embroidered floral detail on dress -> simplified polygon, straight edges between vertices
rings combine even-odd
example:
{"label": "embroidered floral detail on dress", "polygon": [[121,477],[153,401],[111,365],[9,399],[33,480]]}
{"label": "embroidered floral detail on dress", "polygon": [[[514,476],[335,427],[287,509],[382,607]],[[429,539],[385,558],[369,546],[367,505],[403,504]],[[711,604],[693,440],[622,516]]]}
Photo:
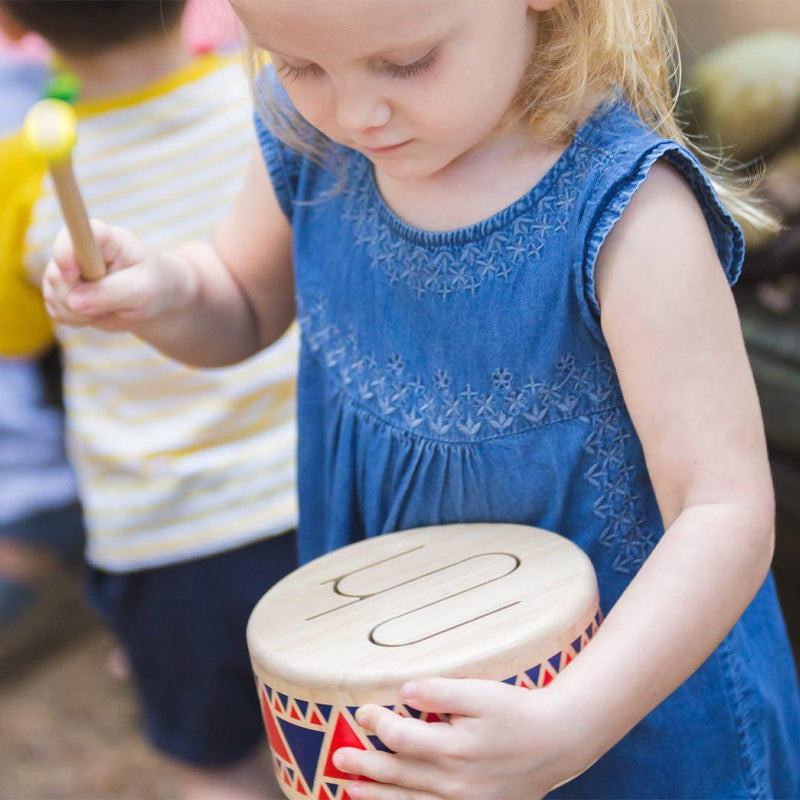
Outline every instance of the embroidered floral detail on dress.
{"label": "embroidered floral detail on dress", "polygon": [[555,235],[566,233],[574,212],[579,187],[599,159],[606,156],[576,141],[531,192],[508,209],[507,217],[488,234],[483,233],[480,224],[472,227],[479,233],[480,243],[469,241],[453,242],[433,247],[423,242],[425,233],[405,226],[391,215],[378,197],[371,171],[371,164],[365,159],[351,159],[344,185],[346,197],[344,220],[353,227],[355,245],[366,249],[372,267],[383,271],[392,285],[404,283],[419,297],[430,294],[439,295],[443,300],[458,292],[476,293],[486,280],[510,280],[515,271],[538,261],[547,242]]}
{"label": "embroidered floral detail on dress", "polygon": [[326,299],[320,296],[307,303],[298,302],[298,317],[307,346],[351,398],[395,428],[428,439],[452,443],[475,443],[576,418],[589,429],[583,447],[593,463],[582,477],[597,491],[592,513],[604,523],[600,543],[616,551],[612,567],[623,574],[637,570],[655,545],[655,532],[647,528],[634,468],[628,463],[628,441],[632,435],[613,365],[608,357],[598,354],[588,363],[580,363],[572,353],[559,358],[551,375],[518,376],[502,365],[490,371],[479,384],[457,385],[448,369],[436,368],[429,375],[409,374],[404,356],[395,352],[384,359],[365,349],[354,330],[344,330],[328,320]]}
{"label": "embroidered floral detail on dress", "polygon": [[447,368],[434,368],[429,375],[409,374],[403,354],[394,353],[383,359],[365,348],[353,330],[343,330],[328,319],[325,298],[318,297],[309,302],[298,301],[298,318],[309,349],[328,369],[352,398],[392,425],[424,437],[449,442],[475,442],[515,433],[620,406],[622,402],[614,369],[609,360],[598,357],[590,364],[579,364],[571,353],[561,357],[553,375],[516,375],[506,366],[498,366],[487,374],[481,384],[458,385]]}
{"label": "embroidered floral detail on dress", "polygon": [[626,427],[622,408],[615,408],[592,416],[580,418],[590,427],[590,432],[584,444],[584,451],[594,458],[592,465],[584,474],[584,478],[600,493],[593,506],[593,514],[605,523],[600,538],[601,544],[617,552],[612,565],[616,571],[625,574],[637,571],[657,542],[654,532],[648,528],[643,514],[640,494],[636,489],[636,471],[628,462],[626,455],[626,441],[633,435]]}

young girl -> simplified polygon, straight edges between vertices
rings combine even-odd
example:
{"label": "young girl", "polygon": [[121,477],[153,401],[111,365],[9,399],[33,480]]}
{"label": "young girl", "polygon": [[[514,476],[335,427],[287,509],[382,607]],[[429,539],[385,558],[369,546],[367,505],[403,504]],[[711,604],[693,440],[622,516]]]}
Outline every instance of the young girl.
{"label": "young girl", "polygon": [[[263,159],[253,161],[242,195],[211,243],[193,241],[165,254],[153,252],[126,231],[97,223],[95,230],[113,274],[93,285],[82,283],[67,235],[62,235],[44,281],[47,303],[60,322],[131,330],[174,357],[207,367],[239,361],[278,338],[298,313],[303,333],[299,397],[301,554],[305,560],[362,537],[428,524],[483,520],[527,523],[557,531],[585,548],[596,568],[607,619],[590,647],[546,690],[531,692],[492,682],[427,679],[403,687],[404,701],[419,709],[453,714],[448,723],[428,724],[368,705],[359,720],[396,754],[341,749],[337,766],[378,782],[353,782],[352,798],[535,798],[583,771],[554,797],[795,797],[800,779],[800,706],[792,660],[769,569],[773,538],[773,498],[758,405],[729,288],[742,266],[742,235],[670,118],[668,55],[659,0],[394,0],[234,0],[255,48],[270,52],[276,68],[255,81],[270,122],[256,118]],[[758,214],[727,191],[731,205],[752,218]]]}

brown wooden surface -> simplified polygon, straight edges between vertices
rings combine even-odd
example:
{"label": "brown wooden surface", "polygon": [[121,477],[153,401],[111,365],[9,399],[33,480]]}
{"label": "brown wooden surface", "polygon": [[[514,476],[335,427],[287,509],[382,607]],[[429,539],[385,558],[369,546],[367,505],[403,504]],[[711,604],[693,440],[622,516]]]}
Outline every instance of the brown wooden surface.
{"label": "brown wooden surface", "polygon": [[316,702],[351,705],[366,702],[397,703],[397,690],[404,681],[424,675],[488,677],[501,680],[527,670],[558,652],[585,629],[596,612],[597,586],[592,564],[578,547],[555,534],[522,525],[444,525],[378,537],[336,551],[300,568],[268,592],[253,612],[248,627],[248,643],[259,677],[276,690]]}
{"label": "brown wooden surface", "polygon": [[[176,787],[163,761],[144,743],[132,688],[111,678],[104,664],[114,644],[97,620],[92,620],[89,629],[73,630],[57,648],[54,640],[46,640],[5,671],[0,686],[0,799],[11,800],[110,798],[117,800],[159,800],[178,797]],[[777,583],[796,657],[800,657],[800,537],[798,531],[799,519],[778,515],[778,544],[774,566]],[[78,575],[73,575],[73,585],[66,596],[52,597],[49,607],[50,630],[61,632],[76,613]]]}
{"label": "brown wooden surface", "polygon": [[50,171],[65,221],[69,230],[83,278],[88,281],[97,280],[103,277],[106,271],[105,264],[92,232],[87,212],[74,173],[71,160],[50,165]]}

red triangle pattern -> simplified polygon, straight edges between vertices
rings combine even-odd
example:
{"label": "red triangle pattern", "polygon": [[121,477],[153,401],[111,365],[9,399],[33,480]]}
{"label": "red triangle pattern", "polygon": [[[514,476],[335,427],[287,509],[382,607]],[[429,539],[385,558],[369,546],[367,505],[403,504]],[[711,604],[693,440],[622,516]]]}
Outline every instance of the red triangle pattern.
{"label": "red triangle pattern", "polygon": [[323,726],[324,725],[324,721],[319,714],[316,709],[312,709],[312,712],[310,716],[309,721],[311,724]]}
{"label": "red triangle pattern", "polygon": [[326,789],[325,784],[321,782],[317,793],[316,800],[334,800],[334,796]]}
{"label": "red triangle pattern", "polygon": [[[272,709],[263,685],[260,687],[262,714],[271,749],[276,773],[287,786],[293,785],[288,770],[281,762],[286,762],[293,767],[294,762],[284,738],[274,719],[273,710],[285,718],[287,714],[292,720],[303,721],[319,728],[326,728],[328,724],[314,704],[310,702],[305,721],[297,705],[290,699],[284,709],[277,692],[273,693]],[[353,780],[361,777],[342,772],[333,765],[333,755],[340,747],[352,747],[363,750],[372,749],[371,745],[363,741],[349,719],[343,712],[334,710],[336,724],[327,745],[327,759],[322,773],[325,778],[337,780]],[[541,664],[539,687],[545,687],[553,681],[559,670],[554,670],[549,663]],[[590,628],[581,635],[581,651],[597,631],[602,618],[599,614],[592,622]],[[337,800],[329,787],[321,782],[316,796],[317,800]],[[516,676],[515,685],[527,689],[537,689],[526,672]],[[566,667],[576,657],[576,652],[570,647],[561,652],[560,669]],[[298,770],[294,788],[299,795],[307,796],[311,793]],[[429,722],[443,722],[446,718],[431,712],[420,717]],[[393,710],[401,716],[408,717],[411,713],[400,703]],[[342,786],[338,799],[339,800],[352,800]]]}
{"label": "red triangle pattern", "polygon": [[267,700],[266,692],[262,687],[262,715],[271,749],[275,755],[284,760],[290,762],[292,761],[282,735],[275,722]]}
{"label": "red triangle pattern", "polygon": [[347,721],[341,711],[337,717],[335,729],[328,745],[327,760],[323,772],[323,777],[351,780],[357,776],[339,771],[333,763],[333,755],[341,747],[351,747],[363,750],[368,749]]}

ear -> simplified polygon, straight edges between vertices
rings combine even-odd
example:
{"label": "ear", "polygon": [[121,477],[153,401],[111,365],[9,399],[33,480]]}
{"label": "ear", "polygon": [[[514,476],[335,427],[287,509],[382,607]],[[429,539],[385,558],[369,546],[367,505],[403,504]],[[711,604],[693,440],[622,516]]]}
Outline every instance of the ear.
{"label": "ear", "polygon": [[17,21],[7,9],[2,1],[0,0],[0,30],[11,42],[18,42],[29,32],[27,28]]}

